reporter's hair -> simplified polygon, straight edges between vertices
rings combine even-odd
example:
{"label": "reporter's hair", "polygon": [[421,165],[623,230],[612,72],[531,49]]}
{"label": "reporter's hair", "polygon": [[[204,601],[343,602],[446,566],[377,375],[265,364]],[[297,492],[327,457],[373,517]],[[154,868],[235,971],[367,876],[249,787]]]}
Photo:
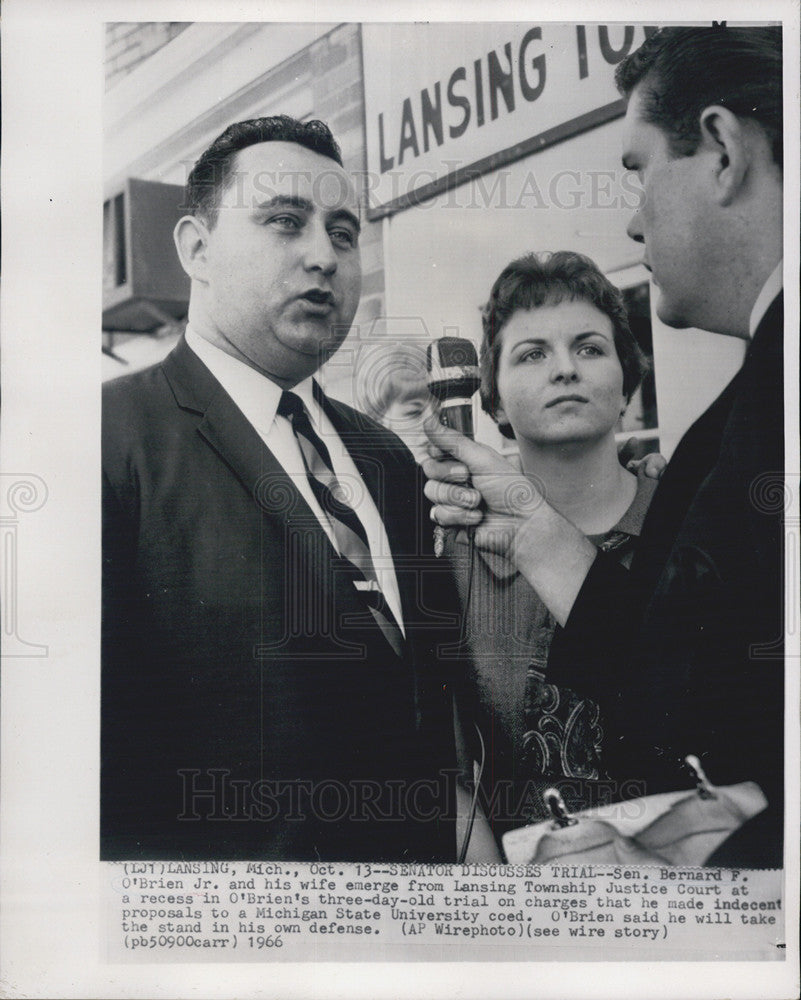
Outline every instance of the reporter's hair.
{"label": "reporter's hair", "polygon": [[779,26],[736,28],[716,26],[706,28],[664,28],[657,31],[617,66],[615,78],[619,91],[628,99],[636,86],[642,84],[640,112],[642,119],[659,127],[667,136],[671,153],[676,157],[693,155],[700,141],[700,114],[709,105],[722,105],[738,116],[753,119],[761,126],[771,144],[774,162],[782,166],[782,118],[783,106],[782,83],[782,30]]}
{"label": "reporter's hair", "polygon": [[[499,397],[497,371],[502,345],[502,332],[507,322],[516,312],[567,301],[586,301],[610,318],[613,329],[614,343],[623,373],[623,392],[628,402],[650,367],[648,361],[631,332],[621,292],[604,275],[590,258],[572,251],[558,251],[551,253],[529,253],[514,260],[505,267],[493,285],[488,302],[482,310],[483,336],[480,354],[481,388],[480,395],[482,408],[496,420]],[[506,438],[515,438],[511,425],[498,423],[499,429]]]}
{"label": "reporter's hair", "polygon": [[230,183],[237,153],[251,145],[271,141],[295,143],[330,159],[343,166],[340,148],[327,125],[319,120],[300,121],[285,115],[248,120],[232,124],[222,132],[198,159],[188,177],[185,188],[184,209],[191,214],[202,218],[210,229],[215,225],[222,195]]}
{"label": "reporter's hair", "polygon": [[419,399],[426,402],[431,400],[427,382],[426,355],[422,348],[404,344],[387,351],[378,351],[370,357],[360,375],[360,385],[358,393],[358,403],[367,415],[378,422],[383,422],[386,413],[395,402]]}

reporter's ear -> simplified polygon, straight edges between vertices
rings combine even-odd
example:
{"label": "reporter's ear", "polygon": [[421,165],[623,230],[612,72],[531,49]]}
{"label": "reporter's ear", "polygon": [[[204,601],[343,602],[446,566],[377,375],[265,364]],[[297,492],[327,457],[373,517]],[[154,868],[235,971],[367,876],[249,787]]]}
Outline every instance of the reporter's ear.
{"label": "reporter's ear", "polygon": [[710,153],[715,194],[719,203],[724,206],[732,204],[742,190],[752,163],[752,138],[748,124],[724,106],[713,105],[703,109],[699,119],[699,128],[701,136],[701,149]]}

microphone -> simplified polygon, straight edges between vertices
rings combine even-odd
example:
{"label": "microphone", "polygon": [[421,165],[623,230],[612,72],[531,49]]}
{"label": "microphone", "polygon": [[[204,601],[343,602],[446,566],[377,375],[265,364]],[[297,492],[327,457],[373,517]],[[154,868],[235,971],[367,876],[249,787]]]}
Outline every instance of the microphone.
{"label": "microphone", "polygon": [[[440,402],[439,416],[442,423],[472,439],[474,438],[474,429],[472,397],[481,385],[476,348],[472,341],[461,338],[445,336],[429,344],[427,348],[427,378],[429,393]],[[437,524],[434,529],[434,550],[437,557],[443,555],[445,534],[444,528]]]}
{"label": "microphone", "polygon": [[427,348],[428,391],[440,402],[440,418],[442,423],[471,438],[474,438],[472,397],[479,388],[480,378],[476,348],[471,340],[446,336],[432,342]]}

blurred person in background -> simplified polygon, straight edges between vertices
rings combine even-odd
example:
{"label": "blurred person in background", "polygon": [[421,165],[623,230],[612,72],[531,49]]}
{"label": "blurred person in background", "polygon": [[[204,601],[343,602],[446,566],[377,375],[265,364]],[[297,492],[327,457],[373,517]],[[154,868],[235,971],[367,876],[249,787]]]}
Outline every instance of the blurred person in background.
{"label": "blurred person in background", "polygon": [[418,464],[428,457],[428,440],[424,427],[425,420],[435,411],[437,401],[428,393],[426,355],[424,348],[413,344],[400,344],[371,357],[361,378],[360,405],[369,416],[399,436],[409,449]]}

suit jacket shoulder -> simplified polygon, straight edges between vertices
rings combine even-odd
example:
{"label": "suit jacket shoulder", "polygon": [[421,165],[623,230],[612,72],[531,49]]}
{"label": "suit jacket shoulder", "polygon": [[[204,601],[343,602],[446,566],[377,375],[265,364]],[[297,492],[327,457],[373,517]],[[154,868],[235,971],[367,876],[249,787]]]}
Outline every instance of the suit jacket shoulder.
{"label": "suit jacket shoulder", "polygon": [[777,498],[783,470],[782,346],[783,317],[780,297],[762,320],[739,373],[681,441],[654,498],[630,575],[599,553],[563,632],[554,638],[551,665],[573,679],[585,680],[608,710],[617,738],[607,742],[618,751],[611,767],[615,776],[644,779],[648,792],[680,788],[691,780],[682,760],[688,752],[700,756],[712,780],[721,784],[750,779],[759,782],[773,805],[781,800],[783,706],[782,693],[782,510]]}

